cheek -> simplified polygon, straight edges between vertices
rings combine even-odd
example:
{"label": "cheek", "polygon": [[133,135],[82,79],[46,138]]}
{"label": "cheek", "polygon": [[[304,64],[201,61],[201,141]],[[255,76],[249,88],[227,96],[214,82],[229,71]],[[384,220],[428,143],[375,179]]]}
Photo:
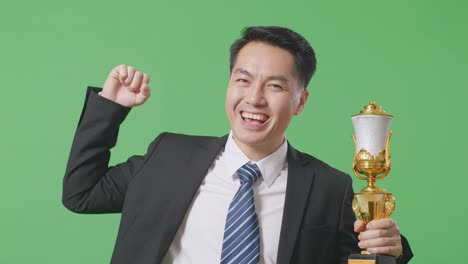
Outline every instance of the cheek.
{"label": "cheek", "polygon": [[297,108],[298,102],[295,98],[287,97],[279,97],[277,98],[272,98],[270,105],[274,107],[274,109],[276,109],[278,115],[282,117],[283,118],[290,116],[295,112]]}
{"label": "cheek", "polygon": [[238,103],[238,96],[231,90],[233,89],[228,89],[225,100],[225,110],[227,114],[230,119],[233,117],[235,109]]}
{"label": "cheek", "polygon": [[240,89],[237,89],[230,87],[227,89],[226,98],[226,109],[233,108],[241,101],[242,97],[242,96],[240,93]]}
{"label": "cheek", "polygon": [[289,124],[297,109],[297,105],[295,104],[295,100],[284,100],[276,103],[275,110],[277,118],[277,125],[283,129],[287,128]]}

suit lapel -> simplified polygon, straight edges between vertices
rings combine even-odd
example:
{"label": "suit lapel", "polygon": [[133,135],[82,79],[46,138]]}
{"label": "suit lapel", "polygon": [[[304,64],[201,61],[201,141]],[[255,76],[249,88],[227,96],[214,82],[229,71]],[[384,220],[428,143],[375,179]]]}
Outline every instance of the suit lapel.
{"label": "suit lapel", "polygon": [[182,180],[184,181],[180,188],[174,196],[179,197],[177,204],[175,204],[175,208],[177,211],[177,219],[182,219],[185,215],[196,193],[205,177],[208,170],[221,149],[225,144],[227,137],[220,138],[217,138],[205,144],[200,144],[199,148],[194,150],[190,155],[190,159],[183,169],[181,169],[181,175],[185,175]]}
{"label": "suit lapel", "polygon": [[179,188],[175,188],[171,195],[172,203],[173,216],[166,226],[163,237],[161,237],[162,241],[160,250],[161,254],[160,258],[162,258],[167,251],[175,236],[192,202],[194,197],[208,170],[221,149],[226,144],[227,136],[224,137],[212,139],[200,143],[198,148],[194,148],[188,156],[189,158],[182,168],[179,167],[177,180]]}
{"label": "suit lapel", "polygon": [[288,164],[288,175],[284,208],[282,223],[281,227],[277,263],[281,264],[286,263],[290,263],[293,252],[301,225],[306,204],[307,204],[311,187],[313,182],[314,174],[308,171],[307,163],[306,159],[302,159],[302,155],[288,144],[288,152],[287,156]]}

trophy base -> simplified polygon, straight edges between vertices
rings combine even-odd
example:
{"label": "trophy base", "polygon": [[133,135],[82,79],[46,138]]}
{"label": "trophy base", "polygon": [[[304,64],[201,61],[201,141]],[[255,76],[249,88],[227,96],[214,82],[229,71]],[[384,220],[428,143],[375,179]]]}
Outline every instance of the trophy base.
{"label": "trophy base", "polygon": [[348,264],[396,264],[396,258],[392,256],[386,255],[363,254],[351,254],[348,258]]}

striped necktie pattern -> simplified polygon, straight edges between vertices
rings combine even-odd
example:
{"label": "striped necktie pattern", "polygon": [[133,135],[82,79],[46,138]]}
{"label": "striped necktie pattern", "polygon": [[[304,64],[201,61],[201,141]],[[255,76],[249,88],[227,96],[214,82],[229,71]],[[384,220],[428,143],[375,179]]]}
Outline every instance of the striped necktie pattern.
{"label": "striped necktie pattern", "polygon": [[262,175],[257,165],[253,164],[246,164],[237,171],[240,179],[241,186],[231,202],[228,212],[226,220],[221,258],[221,264],[258,264],[260,261],[260,237],[258,219],[255,209],[254,200],[253,185],[257,179]]}

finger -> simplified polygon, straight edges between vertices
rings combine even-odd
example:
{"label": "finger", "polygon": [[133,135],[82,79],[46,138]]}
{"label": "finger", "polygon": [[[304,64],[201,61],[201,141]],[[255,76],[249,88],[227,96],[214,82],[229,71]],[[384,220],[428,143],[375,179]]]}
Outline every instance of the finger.
{"label": "finger", "polygon": [[360,233],[358,237],[359,240],[365,240],[374,239],[382,237],[388,237],[399,236],[399,232],[398,232],[394,229],[379,229],[375,230],[367,230],[363,232]]}
{"label": "finger", "polygon": [[359,247],[365,249],[373,248],[386,247],[396,247],[401,246],[401,240],[396,237],[380,237],[380,238],[364,240],[360,241],[358,244]]}
{"label": "finger", "polygon": [[366,227],[365,223],[364,222],[360,220],[356,220],[354,223],[354,231],[356,232],[360,232],[365,231]]}
{"label": "finger", "polygon": [[111,70],[108,77],[105,82],[103,86],[103,89],[101,95],[105,97],[110,100],[114,101],[115,99],[116,93],[118,89],[122,84],[124,82],[120,79],[122,79],[122,75],[123,73],[124,77],[127,75],[126,68],[126,66],[122,64],[115,67]]}
{"label": "finger", "polygon": [[124,84],[126,79],[128,76],[127,70],[127,66],[123,64],[116,67],[116,71],[118,72],[118,78],[120,82],[120,83]]}
{"label": "finger", "polygon": [[134,75],[133,79],[129,87],[130,91],[137,93],[140,92],[141,84],[143,80],[143,75],[140,71],[136,71]]}
{"label": "finger", "polygon": [[151,91],[149,87],[146,85],[144,83],[139,93],[136,95],[135,102],[136,105],[140,105],[144,103],[150,96],[151,95]]}
{"label": "finger", "polygon": [[121,65],[117,66],[110,71],[108,78],[112,78],[118,81],[119,81],[119,67],[121,67]]}
{"label": "finger", "polygon": [[147,85],[149,84],[150,80],[150,76],[148,74],[144,73],[143,76],[142,86],[146,84]]}
{"label": "finger", "polygon": [[381,247],[371,248],[367,248],[367,251],[372,254],[382,254],[391,255],[397,257],[402,255],[402,247],[400,246],[389,246],[385,247]]}
{"label": "finger", "polygon": [[131,85],[132,82],[136,71],[132,66],[128,66],[126,67],[127,69],[127,78],[125,80],[124,84],[127,86]]}
{"label": "finger", "polygon": [[379,229],[388,229],[392,228],[396,226],[396,222],[393,219],[389,218],[384,218],[380,219],[374,220],[368,223],[366,227],[368,229],[366,230]]}

